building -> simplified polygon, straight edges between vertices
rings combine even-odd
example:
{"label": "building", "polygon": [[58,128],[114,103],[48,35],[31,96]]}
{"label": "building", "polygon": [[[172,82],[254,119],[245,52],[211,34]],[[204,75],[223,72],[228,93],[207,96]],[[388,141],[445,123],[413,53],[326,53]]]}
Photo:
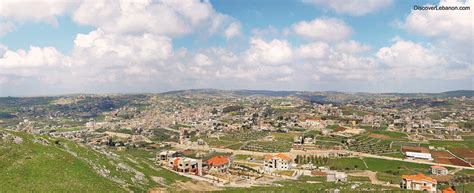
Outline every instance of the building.
{"label": "building", "polygon": [[401,176],[402,180],[400,184],[400,186],[402,189],[423,191],[432,192],[434,192],[433,193],[437,191],[437,182],[436,180],[421,173],[419,173],[415,175],[403,175]]}
{"label": "building", "polygon": [[422,159],[429,160],[433,160],[433,159],[430,152],[429,153],[429,149],[422,147],[406,146],[402,146],[401,148],[401,152],[403,152],[407,158]]}
{"label": "building", "polygon": [[158,160],[162,161],[166,161],[170,158],[173,158],[178,156],[178,152],[176,151],[163,151],[159,153],[157,157],[158,157]]}
{"label": "building", "polygon": [[327,182],[346,182],[347,180],[347,174],[345,172],[331,171],[327,171],[326,174],[326,178]]}
{"label": "building", "polygon": [[432,166],[430,168],[430,173],[434,175],[447,175],[448,173],[448,169],[442,166],[436,165]]}
{"label": "building", "polygon": [[405,156],[408,158],[421,159],[429,160],[433,160],[433,159],[430,153],[426,153],[410,152],[405,152]]}
{"label": "building", "polygon": [[167,165],[170,168],[178,172],[184,173],[188,173],[197,175],[202,176],[202,160],[195,159],[184,157],[175,157],[171,158],[168,158]]}
{"label": "building", "polygon": [[293,161],[290,157],[284,154],[280,153],[279,153],[275,155],[274,156],[269,154],[265,155],[264,158],[264,165],[263,167],[264,171],[268,172],[272,172],[276,170],[287,170],[291,169],[291,165]]}
{"label": "building", "polygon": [[215,156],[208,160],[207,161],[208,166],[210,171],[227,172],[231,165],[231,163],[232,163],[230,158],[226,156]]}
{"label": "building", "polygon": [[319,118],[308,118],[310,119],[306,119],[302,124],[305,128],[322,128],[326,126],[325,121]]}

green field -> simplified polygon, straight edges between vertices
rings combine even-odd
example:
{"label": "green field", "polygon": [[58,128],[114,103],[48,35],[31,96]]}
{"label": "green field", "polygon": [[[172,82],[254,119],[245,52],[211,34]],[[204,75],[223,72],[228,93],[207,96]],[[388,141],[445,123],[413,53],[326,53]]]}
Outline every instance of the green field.
{"label": "green field", "polygon": [[[0,168],[2,168],[2,175],[0,175],[0,188],[2,192],[74,192],[78,191],[85,192],[125,192],[129,191],[140,192],[145,192],[152,188],[170,186],[176,181],[187,181],[189,179],[163,169],[155,165],[147,158],[154,157],[154,153],[141,150],[129,150],[106,156],[101,152],[89,148],[71,141],[40,136],[34,136],[29,134],[16,132],[7,132],[13,135],[22,138],[23,142],[18,144],[5,140],[0,141]],[[38,142],[40,138],[45,139],[49,143],[42,143]],[[157,182],[153,179],[162,179]]]}
{"label": "green field", "polygon": [[431,140],[430,139],[429,144],[421,144],[426,147],[429,146],[442,147],[450,149],[451,148],[468,148],[473,149],[474,147],[474,140],[456,141],[445,141],[435,140]]}

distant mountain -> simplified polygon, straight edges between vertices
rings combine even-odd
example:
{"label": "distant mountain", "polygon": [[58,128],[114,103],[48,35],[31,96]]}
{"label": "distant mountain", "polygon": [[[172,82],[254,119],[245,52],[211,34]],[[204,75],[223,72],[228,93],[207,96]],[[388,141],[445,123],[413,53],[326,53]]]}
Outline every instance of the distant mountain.
{"label": "distant mountain", "polygon": [[260,96],[279,97],[296,96],[308,100],[318,102],[322,102],[326,100],[328,96],[336,95],[339,96],[345,96],[351,98],[351,96],[360,96],[364,97],[375,96],[388,96],[411,97],[461,97],[459,96],[474,97],[474,90],[460,90],[450,91],[439,93],[368,93],[362,92],[350,93],[334,91],[319,92],[303,91],[283,91],[261,90],[228,90],[206,89],[190,89],[188,90],[180,90],[165,92],[160,94],[171,95],[201,94],[210,94],[214,95],[221,94],[232,94],[242,96]]}
{"label": "distant mountain", "polygon": [[474,90],[457,90],[453,91],[450,91],[444,92],[437,94],[445,97],[459,97],[463,96],[468,97],[473,97],[474,95]]}
{"label": "distant mountain", "polygon": [[285,97],[295,95],[300,92],[294,91],[279,91],[261,90],[237,90],[231,92],[237,95],[247,96],[256,95],[266,96],[281,97]]}

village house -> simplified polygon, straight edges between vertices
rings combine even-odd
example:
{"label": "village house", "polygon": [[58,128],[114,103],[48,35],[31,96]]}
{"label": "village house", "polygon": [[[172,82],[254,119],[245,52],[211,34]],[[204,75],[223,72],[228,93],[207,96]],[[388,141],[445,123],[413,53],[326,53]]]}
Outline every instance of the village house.
{"label": "village house", "polygon": [[197,175],[202,176],[202,160],[195,159],[184,157],[176,157],[172,158],[169,158],[167,162],[167,166],[175,171],[183,173],[188,173]]}
{"label": "village house", "polygon": [[324,128],[326,126],[325,121],[319,118],[309,118],[305,120],[302,124],[305,128]]}
{"label": "village house", "polygon": [[209,172],[210,171],[227,172],[230,167],[232,163],[232,161],[229,157],[225,156],[215,156],[208,160],[207,159],[207,164],[209,168]]}
{"label": "village house", "polygon": [[160,152],[157,156],[158,160],[162,161],[166,161],[170,158],[173,158],[178,156],[178,152],[176,151],[164,151]]}
{"label": "village house", "polygon": [[433,193],[437,191],[437,182],[436,180],[421,173],[419,173],[415,175],[403,175],[401,176],[402,180],[400,184],[400,186],[402,189],[423,191],[432,192],[434,192]]}
{"label": "village house", "polygon": [[272,172],[276,170],[287,170],[291,169],[291,165],[293,160],[288,156],[284,154],[280,153],[279,153],[275,155],[274,156],[269,154],[265,155],[264,158],[264,165],[263,167],[264,171],[268,172]]}
{"label": "village house", "polygon": [[346,182],[347,180],[347,174],[345,172],[331,171],[327,171],[326,174],[326,181],[329,182]]}
{"label": "village house", "polygon": [[447,175],[448,173],[448,169],[442,166],[436,165],[432,166],[430,168],[430,173],[434,175]]}

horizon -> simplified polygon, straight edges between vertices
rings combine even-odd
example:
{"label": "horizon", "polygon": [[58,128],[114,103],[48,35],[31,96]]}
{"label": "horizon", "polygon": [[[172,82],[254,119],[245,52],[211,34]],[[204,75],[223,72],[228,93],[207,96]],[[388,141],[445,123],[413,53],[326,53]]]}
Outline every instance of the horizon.
{"label": "horizon", "polygon": [[[472,0],[422,0],[411,2],[388,0],[370,0],[363,3],[345,0],[297,0],[257,1],[189,0],[177,2],[168,0],[123,2],[115,1],[54,1],[21,2],[8,0],[0,3],[0,97],[13,96],[53,96],[80,93],[100,94],[157,93],[194,88],[212,88],[220,90],[268,90],[320,92],[331,91],[350,93],[437,93],[456,90],[474,90],[473,34],[474,28],[472,20],[473,10],[419,10],[432,5],[466,8],[474,4]],[[22,10],[42,10],[28,12]]]}
{"label": "horizon", "polygon": [[332,90],[320,91],[298,90],[276,90],[254,89],[236,89],[228,90],[224,89],[206,88],[194,88],[190,89],[185,89],[171,90],[160,92],[137,92],[107,93],[68,93],[49,95],[20,95],[0,96],[0,98],[24,98],[47,97],[60,97],[82,95],[129,95],[164,94],[171,92],[199,91],[204,91],[209,90],[229,92],[244,91],[252,91],[275,92],[300,92],[319,93],[317,92],[324,93],[329,93],[334,92],[348,94],[438,94],[450,92],[456,92],[463,91],[474,92],[474,90],[468,90],[470,89],[464,90],[465,89],[457,90],[449,90],[438,92],[361,92],[339,91]]}

